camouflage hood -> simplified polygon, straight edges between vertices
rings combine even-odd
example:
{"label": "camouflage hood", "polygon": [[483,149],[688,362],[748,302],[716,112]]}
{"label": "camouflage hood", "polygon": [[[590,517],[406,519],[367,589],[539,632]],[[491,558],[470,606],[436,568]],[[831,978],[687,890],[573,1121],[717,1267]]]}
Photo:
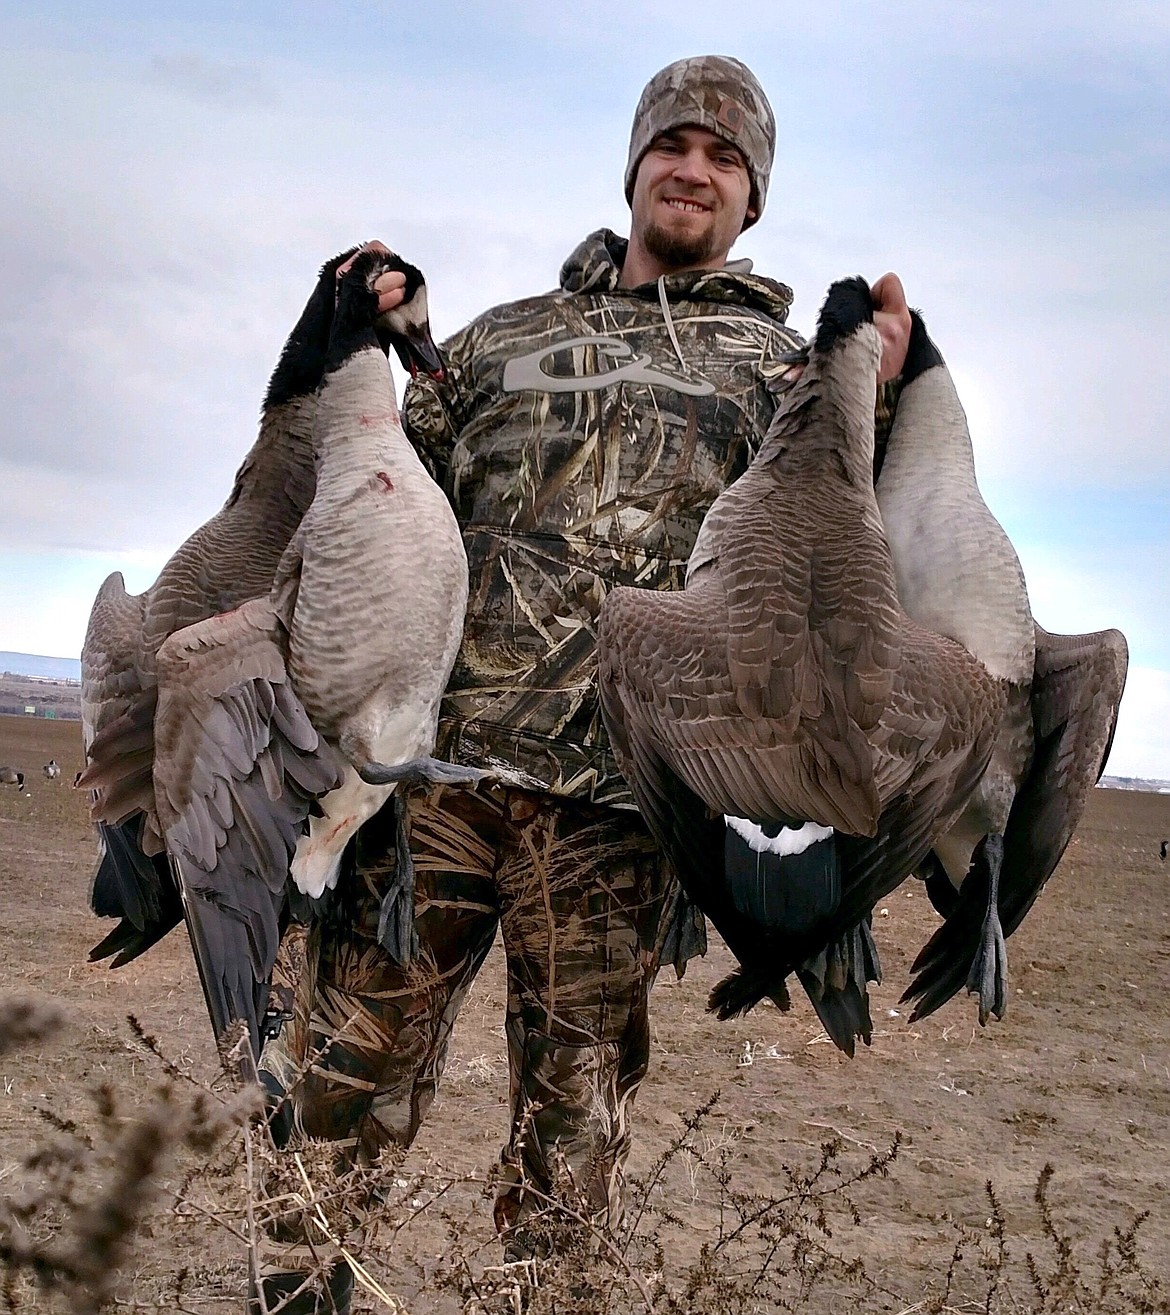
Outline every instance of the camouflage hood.
{"label": "camouflage hood", "polygon": [[705,512],[721,491],[745,469],[771,418],[784,365],[778,358],[801,340],[783,326],[792,294],[785,285],[754,275],[745,261],[723,269],[676,274],[631,290],[618,286],[626,242],[604,229],[585,239],[563,265],[559,290],[491,309],[442,345],[448,374],[442,385],[420,377],[405,393],[404,416],[409,434],[450,498],[463,528],[472,581],[464,640],[444,705],[438,752],[457,761],[492,764],[527,786],[610,804],[632,803],[608,749],[597,703],[594,640],[597,613],[608,590],[622,584],[665,589],[682,588],[687,560]]}
{"label": "camouflage hood", "polygon": [[[748,258],[729,262],[721,270],[684,273],[665,277],[663,282],[670,300],[712,300],[753,307],[781,324],[785,323],[793,294],[787,285],[752,273],[752,263]],[[567,293],[618,292],[628,241],[607,229],[600,229],[583,240],[564,262],[560,272],[560,288]],[[659,300],[658,283],[652,282],[636,288],[620,290],[623,295]]]}

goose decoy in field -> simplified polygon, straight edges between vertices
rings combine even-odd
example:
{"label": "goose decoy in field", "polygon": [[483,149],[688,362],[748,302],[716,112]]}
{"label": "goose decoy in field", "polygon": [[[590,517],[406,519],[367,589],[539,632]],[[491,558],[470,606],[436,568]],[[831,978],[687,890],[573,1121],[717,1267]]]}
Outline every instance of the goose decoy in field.
{"label": "goose decoy in field", "polygon": [[335,296],[335,273],[352,249],[327,262],[303,311],[285,344],[264,396],[257,440],[242,462],[225,506],[173,553],[153,585],[141,595],[127,595],[121,573],[112,573],[100,588],[91,613],[82,652],[82,716],[87,765],[74,784],[92,790],[91,814],[99,830],[101,853],[89,900],[94,913],[121,921],[91,952],[90,959],[114,958],[115,968],[136,957],[182,921],[182,903],[165,855],[155,804],[153,772],[158,648],[175,631],[268,593],[282,554],[312,500],[314,489],[313,427]]}
{"label": "goose decoy in field", "polygon": [[1006,938],[1018,926],[1063,854],[1103,767],[1113,735],[1127,667],[1125,638],[1116,630],[1077,636],[1050,635],[1034,623],[1023,573],[1012,543],[979,494],[967,421],[946,364],[915,311],[897,411],[886,449],[875,456],[876,494],[894,565],[899,602],[917,622],[964,645],[1009,691],[988,769],[950,829],[936,841],[920,870],[933,903],[946,920],[912,965],[916,975],[903,999],[916,1001],[912,1020],[933,1012],[964,985],[979,996],[979,1020],[1003,1016],[1007,998]]}
{"label": "goose decoy in field", "polygon": [[[853,997],[830,1033],[845,1050],[868,1031],[868,1010],[861,1014],[866,948],[855,940],[874,903],[908,876],[950,824],[985,768],[1003,707],[1004,687],[959,645],[917,626],[900,608],[873,488],[874,405],[880,348],[868,285],[853,278],[830,288],[804,371],[785,395],[753,465],[711,506],[693,550],[683,592],[616,589],[602,606],[598,643],[602,710],[616,757],[652,832],[671,860],[685,891],[717,927],[742,966],[713,991],[710,1006],[725,1017],[768,997],[787,1008],[786,976],[832,950],[853,966]],[[810,894],[793,913],[785,885],[744,863],[725,863],[727,823],[773,835],[778,825],[832,827]]]}
{"label": "goose decoy in field", "polygon": [[46,780],[55,780],[59,778],[61,774],[61,768],[52,758],[48,763],[43,766],[43,774]]}
{"label": "goose decoy in field", "polygon": [[23,789],[24,782],[25,778],[24,773],[10,766],[0,766],[0,784],[9,785],[15,785],[19,791]]}
{"label": "goose decoy in field", "polygon": [[[461,640],[468,586],[466,554],[452,507],[423,466],[401,425],[379,329],[411,342],[436,372],[441,364],[427,331],[425,286],[418,271],[389,252],[361,252],[340,280],[316,414],[316,492],[284,555],[268,595],[175,633],[159,650],[154,776],[159,819],[175,867],[216,1034],[234,1019],[246,1019],[258,1054],[261,1018],[290,882],[313,899],[335,884],[346,842],[402,782],[475,783],[487,774],[432,759],[441,698]],[[383,907],[379,938],[402,962],[410,958],[413,925],[409,866]],[[374,280],[390,269],[406,274],[406,299],[379,321]]]}

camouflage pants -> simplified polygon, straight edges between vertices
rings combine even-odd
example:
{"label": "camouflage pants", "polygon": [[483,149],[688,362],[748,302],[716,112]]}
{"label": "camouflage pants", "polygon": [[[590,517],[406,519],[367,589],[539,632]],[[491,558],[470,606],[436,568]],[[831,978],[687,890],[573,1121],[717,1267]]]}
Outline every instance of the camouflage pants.
{"label": "camouflage pants", "polygon": [[409,967],[402,970],[377,944],[376,933],[382,893],[395,870],[395,826],[391,806],[359,832],[357,877],[339,887],[339,916],[317,925],[306,938],[287,937],[276,979],[295,982],[295,1018],[266,1049],[262,1064],[290,1090],[306,1056],[322,1052],[295,1089],[294,1122],[301,1134],[338,1143],[348,1157],[370,1160],[385,1146],[410,1144],[436,1094],[456,1014],[500,927],[508,959],[506,1034],[510,1081],[511,1132],[502,1156],[504,1183],[496,1208],[496,1224],[504,1231],[524,1218],[552,1186],[558,1158],[565,1164],[599,1220],[614,1224],[620,1211],[622,1166],[629,1144],[631,1103],[649,1062],[648,995],[658,965],[657,940],[664,908],[676,888],[639,815],[510,788],[485,786],[475,791],[439,788],[411,793],[406,802],[411,848],[416,868],[416,926],[421,949]]}

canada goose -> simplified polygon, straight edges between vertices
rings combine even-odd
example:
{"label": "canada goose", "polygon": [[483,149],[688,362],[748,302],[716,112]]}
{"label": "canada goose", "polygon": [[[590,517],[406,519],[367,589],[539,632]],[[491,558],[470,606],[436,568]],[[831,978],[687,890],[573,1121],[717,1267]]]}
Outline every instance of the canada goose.
{"label": "canada goose", "polygon": [[59,778],[61,773],[60,766],[52,758],[48,763],[43,766],[43,774],[47,780],[55,780]]}
{"label": "canada goose", "polygon": [[[787,1008],[786,977],[800,965],[856,934],[875,901],[907,877],[955,815],[986,765],[1003,704],[1004,690],[960,645],[922,629],[901,611],[873,489],[873,414],[880,347],[868,286],[855,278],[830,288],[804,371],[785,396],[752,467],[711,506],[690,558],[686,589],[677,593],[616,589],[601,608],[598,645],[602,709],[615,754],[652,832],[672,861],[685,891],[712,920],[743,966],[715,988],[708,1006],[727,1017],[769,996]],[[726,817],[765,829],[811,822],[834,829],[829,877],[814,913],[794,927],[777,892],[745,866],[725,864]],[[853,1034],[833,1038],[848,1050]]]}
{"label": "canada goose", "polygon": [[1162,839],[1160,846],[1160,860],[1165,861],[1170,851],[1170,840]]}
{"label": "canada goose", "polygon": [[891,551],[901,606],[922,624],[963,644],[1008,690],[1004,716],[986,772],[947,834],[939,838],[921,868],[932,901],[947,920],[912,965],[916,976],[903,999],[917,1001],[912,1020],[931,1013],[965,984],[979,996],[979,1020],[1003,1016],[1007,998],[1006,937],[1017,927],[1058,862],[1078,822],[1090,791],[1101,773],[1115,727],[1128,659],[1124,637],[1116,630],[1081,636],[1052,636],[1033,622],[1023,573],[1011,542],[980,496],[966,418],[944,360],[915,311],[897,412],[886,449],[875,456],[876,494]]}
{"label": "canada goose", "polygon": [[91,889],[91,908],[99,916],[120,918],[119,924],[90,952],[91,961],[114,955],[115,968],[131,960],[171,930],[183,917],[179,894],[165,856],[155,805],[153,769],[158,649],[169,636],[184,627],[268,593],[280,559],[314,493],[313,426],[335,296],[335,270],[353,253],[352,249],[325,263],[303,312],[284,345],[264,397],[257,440],[243,460],[224,508],[186,540],[167,562],[153,585],[141,595],[129,596],[117,571],[102,584],[93,606],[82,651],[83,734],[88,763],[74,784],[93,791],[91,814],[98,826],[103,850]]}
{"label": "canada goose", "polygon": [[16,769],[9,766],[0,766],[0,784],[9,785],[15,785],[18,790],[22,790],[25,779],[24,773]]}
{"label": "canada goose", "polygon": [[[236,1017],[248,1020],[258,1053],[260,1021],[289,881],[313,899],[335,884],[346,842],[403,781],[474,783],[487,774],[431,759],[441,698],[461,640],[469,584],[462,536],[450,504],[426,471],[400,425],[392,380],[375,327],[411,344],[437,372],[441,363],[427,331],[425,286],[418,271],[392,253],[361,252],[341,279],[318,401],[315,437],[317,459],[315,496],[282,559],[269,594],[174,634],[159,650],[154,778],[159,819],[180,880],[184,905],[217,1035]],[[409,959],[413,929],[404,872],[383,909],[380,937],[400,960]],[[374,279],[390,269],[406,275],[406,300],[378,322]]]}

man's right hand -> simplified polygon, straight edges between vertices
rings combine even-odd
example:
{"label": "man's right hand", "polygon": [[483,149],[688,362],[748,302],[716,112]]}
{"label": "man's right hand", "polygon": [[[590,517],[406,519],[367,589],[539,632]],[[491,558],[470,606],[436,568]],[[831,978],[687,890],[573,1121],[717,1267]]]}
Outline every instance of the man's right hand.
{"label": "man's right hand", "polygon": [[[381,315],[393,310],[402,304],[404,297],[405,275],[397,270],[380,275],[374,283],[374,288],[379,297],[377,314]],[[379,241],[375,240],[364,244],[346,261],[336,271],[338,279],[347,272],[358,255],[366,251],[375,251],[385,254],[392,254],[391,249]]]}

